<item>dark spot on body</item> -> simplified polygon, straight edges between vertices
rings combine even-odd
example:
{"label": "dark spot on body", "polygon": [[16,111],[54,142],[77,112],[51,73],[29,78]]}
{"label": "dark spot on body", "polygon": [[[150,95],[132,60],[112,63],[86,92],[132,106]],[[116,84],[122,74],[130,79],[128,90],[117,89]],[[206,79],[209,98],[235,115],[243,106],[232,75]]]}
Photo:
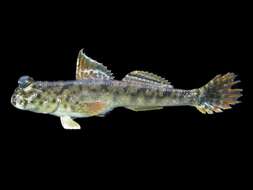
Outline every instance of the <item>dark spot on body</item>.
{"label": "dark spot on body", "polygon": [[113,94],[118,96],[119,94],[120,96],[120,91],[118,89],[114,89],[116,90],[113,90]]}
{"label": "dark spot on body", "polygon": [[123,87],[123,89],[124,93],[128,93],[129,89],[129,87],[127,86],[125,87]]}
{"label": "dark spot on body", "polygon": [[30,103],[33,104],[37,101],[33,99],[33,101],[32,99]]}
{"label": "dark spot on body", "polygon": [[90,91],[95,93],[95,91],[96,93],[98,89],[97,88],[93,86],[89,86],[88,89]]}
{"label": "dark spot on body", "polygon": [[77,100],[73,102],[73,105],[78,105],[79,103],[79,101]]}
{"label": "dark spot on body", "polygon": [[147,89],[141,88],[140,87],[137,91],[137,95],[140,96],[144,95],[146,90]]}
{"label": "dark spot on body", "polygon": [[171,96],[172,95],[172,91],[170,90],[166,90],[164,91],[163,92],[163,96]]}
{"label": "dark spot on body", "polygon": [[50,104],[46,104],[46,107],[49,108],[52,106]]}
{"label": "dark spot on body", "polygon": [[74,95],[78,92],[76,90],[72,90],[71,93],[72,94]]}
{"label": "dark spot on body", "polygon": [[12,96],[13,100],[16,100],[16,97],[18,96],[14,95],[13,94],[13,98]]}
{"label": "dark spot on body", "polygon": [[104,85],[104,84],[100,86],[101,91],[105,92],[109,90],[108,89],[107,85]]}
{"label": "dark spot on body", "polygon": [[136,93],[132,93],[130,96],[130,100],[132,104],[133,103],[137,102],[138,96]]}
{"label": "dark spot on body", "polygon": [[142,97],[146,100],[145,101],[151,100],[153,95],[153,93],[152,92],[148,92],[146,91],[151,89],[143,88],[139,88],[137,91],[136,96],[138,97]]}
{"label": "dark spot on body", "polygon": [[185,91],[180,91],[182,92],[178,92],[177,95],[178,98],[184,98],[187,94],[187,92]]}
{"label": "dark spot on body", "polygon": [[75,105],[71,105],[71,109],[73,112],[76,108],[76,106]]}
{"label": "dark spot on body", "polygon": [[118,94],[113,94],[113,101],[116,102],[117,101],[119,97]]}
{"label": "dark spot on body", "polygon": [[114,89],[112,95],[113,93],[113,100],[115,103],[118,99],[120,95],[121,94],[119,89]]}
{"label": "dark spot on body", "polygon": [[68,95],[67,97],[66,95],[65,101],[68,102],[69,102],[69,101],[71,97]]}
{"label": "dark spot on body", "polygon": [[38,103],[40,104],[38,105],[41,105],[45,102],[42,100],[41,99]]}
{"label": "dark spot on body", "polygon": [[31,91],[27,92],[25,96],[30,97],[33,93],[34,92]]}
{"label": "dark spot on body", "polygon": [[146,96],[150,96],[149,97],[154,95],[154,91],[153,91],[150,89],[146,89],[145,94]]}

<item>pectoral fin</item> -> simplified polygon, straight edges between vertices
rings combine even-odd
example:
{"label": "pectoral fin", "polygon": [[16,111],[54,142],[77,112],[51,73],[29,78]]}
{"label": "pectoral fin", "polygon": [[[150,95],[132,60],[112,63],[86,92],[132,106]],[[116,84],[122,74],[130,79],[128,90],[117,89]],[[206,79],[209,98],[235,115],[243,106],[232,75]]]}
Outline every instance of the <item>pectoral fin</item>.
{"label": "pectoral fin", "polygon": [[71,118],[72,117],[66,116],[64,116],[60,118],[61,120],[62,125],[64,129],[73,130],[77,130],[81,129],[80,125]]}
{"label": "pectoral fin", "polygon": [[138,112],[139,111],[147,111],[156,110],[160,110],[164,108],[162,107],[127,107],[127,109],[131,109],[130,110]]}

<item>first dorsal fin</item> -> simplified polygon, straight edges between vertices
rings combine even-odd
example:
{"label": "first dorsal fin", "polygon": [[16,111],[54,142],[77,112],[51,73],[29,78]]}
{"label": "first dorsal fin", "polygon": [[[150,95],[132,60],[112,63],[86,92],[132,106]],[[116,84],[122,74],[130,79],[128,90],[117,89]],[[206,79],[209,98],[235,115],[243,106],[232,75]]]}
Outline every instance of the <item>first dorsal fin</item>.
{"label": "first dorsal fin", "polygon": [[161,85],[169,86],[169,87],[173,88],[173,87],[169,81],[159,76],[152,73],[147,72],[143,71],[134,71],[125,76],[127,77],[125,77],[123,80],[124,81],[134,82],[138,82],[150,84]]}
{"label": "first dorsal fin", "polygon": [[90,58],[84,53],[83,48],[79,53],[77,63],[76,74],[76,78],[77,80],[92,79],[114,79],[113,75],[110,70],[106,69],[108,68],[101,63],[100,63]]}

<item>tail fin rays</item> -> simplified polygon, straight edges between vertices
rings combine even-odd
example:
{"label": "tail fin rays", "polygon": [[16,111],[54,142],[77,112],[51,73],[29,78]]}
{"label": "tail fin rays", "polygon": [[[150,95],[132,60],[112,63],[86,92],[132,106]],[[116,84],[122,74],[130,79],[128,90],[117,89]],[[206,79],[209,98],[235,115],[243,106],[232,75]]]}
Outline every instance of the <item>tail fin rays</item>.
{"label": "tail fin rays", "polygon": [[200,94],[198,98],[197,105],[195,105],[198,110],[204,114],[210,114],[222,112],[224,110],[233,108],[231,106],[242,102],[237,100],[242,96],[242,89],[232,88],[234,85],[240,83],[240,80],[234,80],[237,76],[233,73],[228,73],[224,75],[218,75],[207,84],[203,87],[198,90],[200,90]]}

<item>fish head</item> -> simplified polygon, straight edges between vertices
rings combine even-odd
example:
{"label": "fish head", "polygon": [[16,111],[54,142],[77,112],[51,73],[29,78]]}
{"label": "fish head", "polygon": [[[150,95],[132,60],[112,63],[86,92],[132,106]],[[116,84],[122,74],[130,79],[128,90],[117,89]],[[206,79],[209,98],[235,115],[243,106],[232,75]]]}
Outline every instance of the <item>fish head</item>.
{"label": "fish head", "polygon": [[15,90],[11,98],[11,104],[15,107],[22,110],[29,110],[33,109],[34,106],[33,103],[36,98],[40,92],[37,88],[36,90],[34,83],[35,83],[33,78],[28,76],[23,76],[19,78],[18,82],[18,86]]}

